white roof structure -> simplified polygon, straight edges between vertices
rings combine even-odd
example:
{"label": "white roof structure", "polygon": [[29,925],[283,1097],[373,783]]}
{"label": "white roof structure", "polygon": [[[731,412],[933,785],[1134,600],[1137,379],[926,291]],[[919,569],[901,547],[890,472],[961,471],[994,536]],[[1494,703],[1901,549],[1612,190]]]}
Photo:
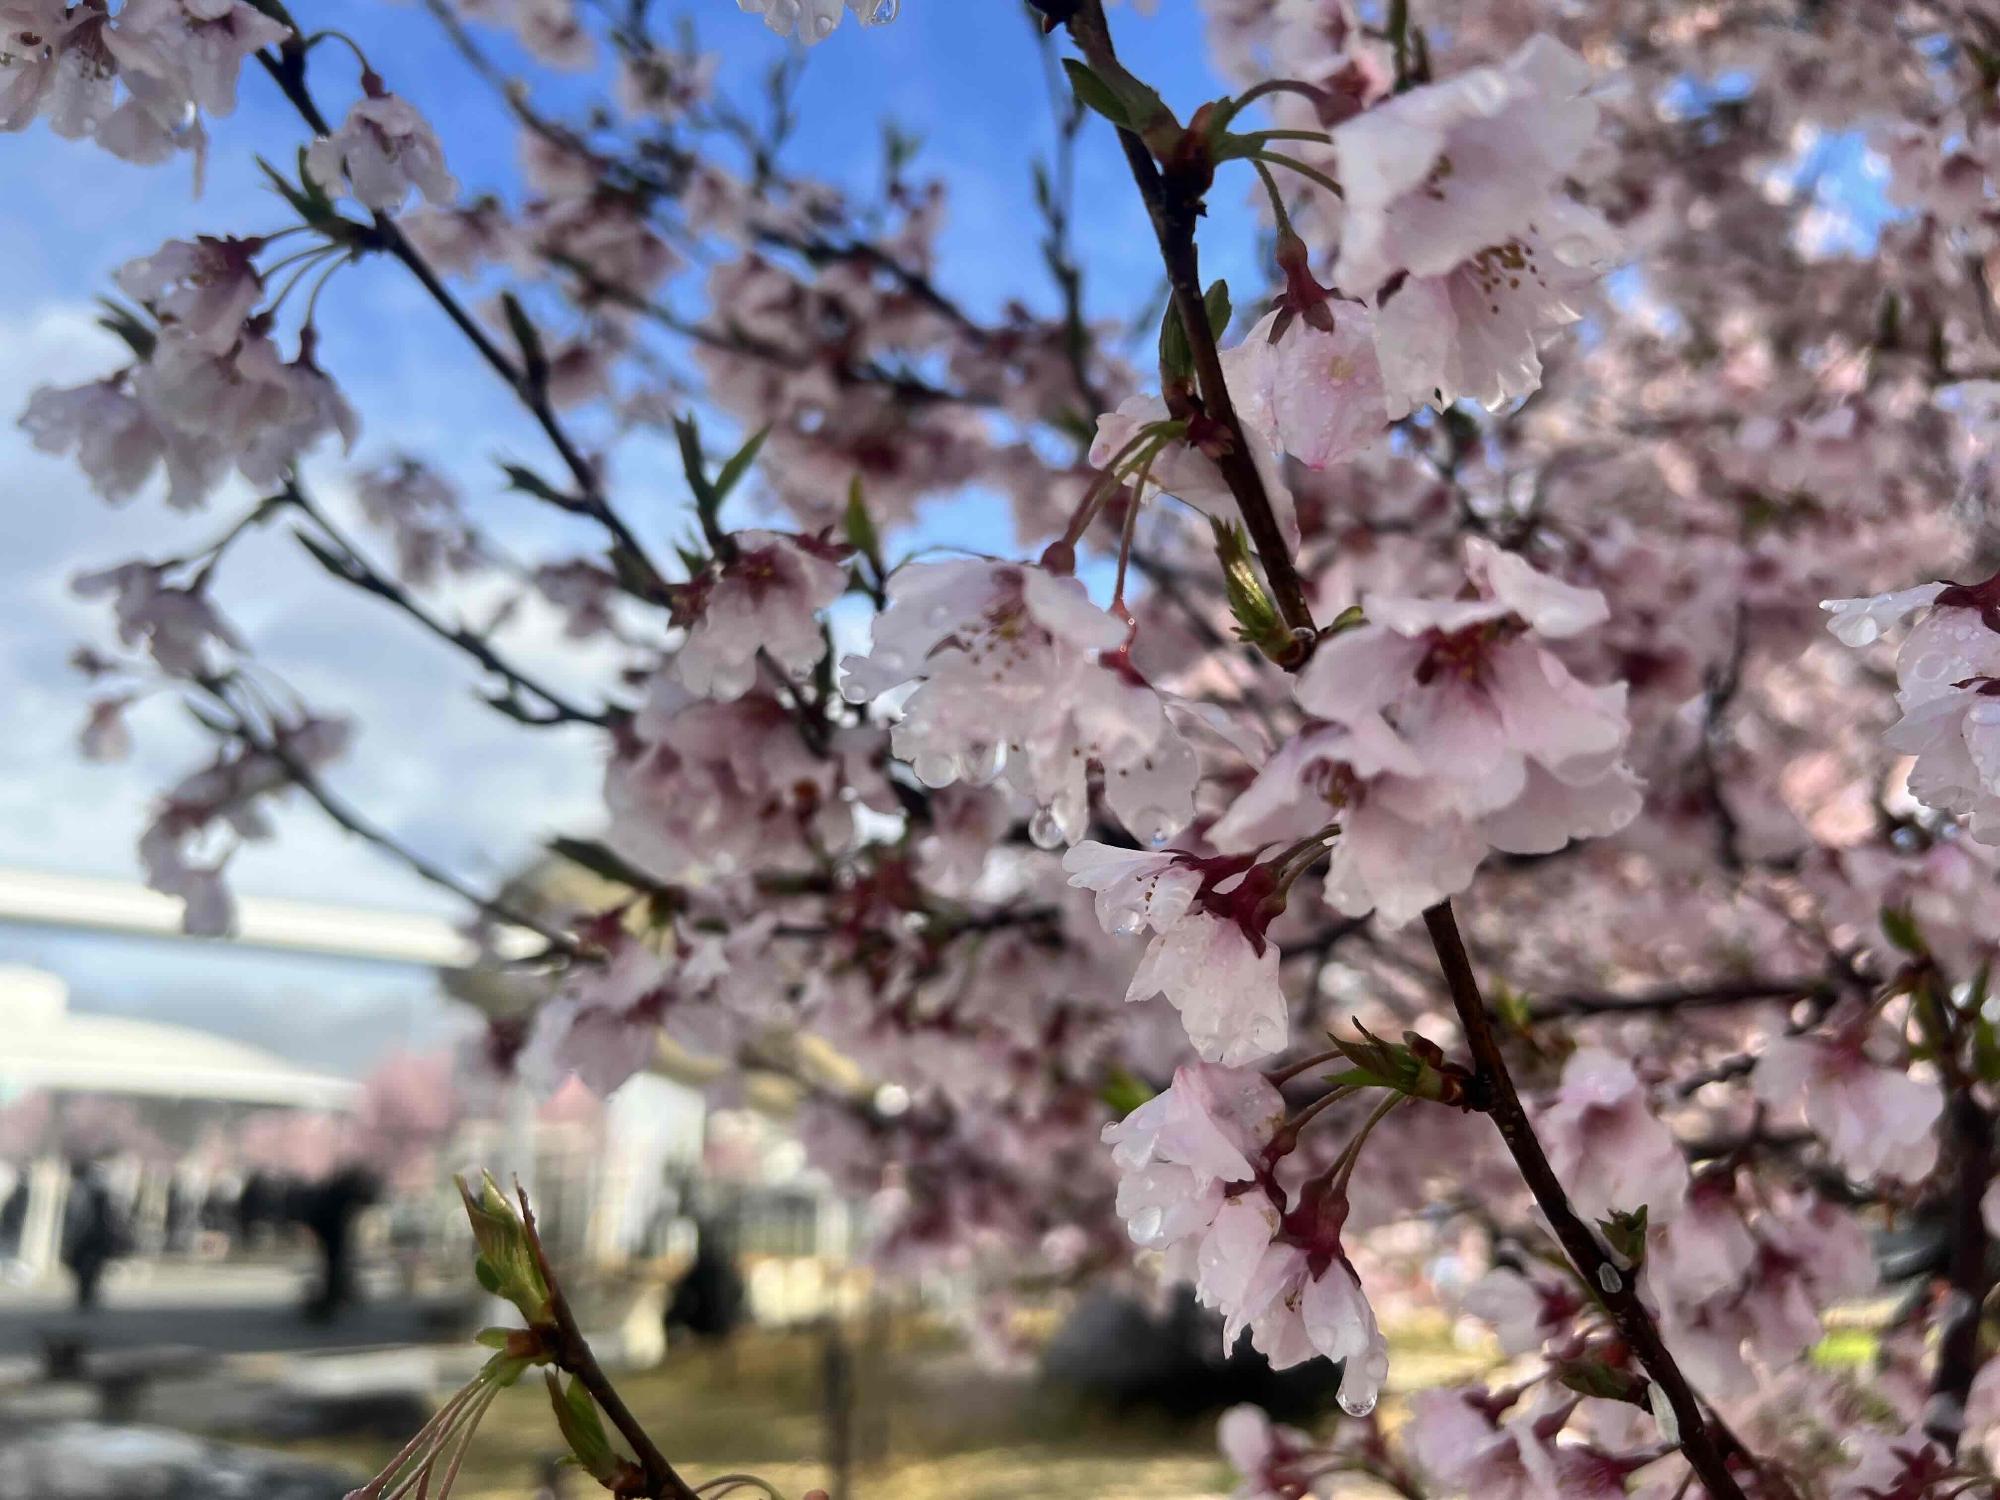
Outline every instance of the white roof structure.
{"label": "white roof structure", "polygon": [[[237,947],[308,953],[450,969],[472,965],[481,955],[473,943],[454,923],[437,916],[254,897],[238,901],[237,929],[230,941]],[[181,902],[128,882],[0,867],[0,923],[21,923],[143,936],[183,938]],[[533,933],[507,927],[493,936],[501,957],[521,957],[541,946]]]}
{"label": "white roof structure", "polygon": [[349,1080],[301,1069],[268,1052],[191,1028],[138,1020],[71,1013],[66,985],[56,976],[30,968],[0,965],[0,1097],[36,1090],[123,1095],[321,1109],[349,1108],[358,1097],[359,1085]]}

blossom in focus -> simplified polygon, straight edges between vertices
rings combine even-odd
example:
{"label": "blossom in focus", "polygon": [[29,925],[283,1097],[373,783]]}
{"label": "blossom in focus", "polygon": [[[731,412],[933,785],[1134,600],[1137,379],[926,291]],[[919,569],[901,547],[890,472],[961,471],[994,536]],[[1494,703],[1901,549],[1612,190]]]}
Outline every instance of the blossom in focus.
{"label": "blossom in focus", "polygon": [[1340,825],[1324,887],[1329,904],[1350,917],[1375,912],[1397,924],[1466,887],[1487,852],[1548,853],[1574,838],[1606,835],[1628,824],[1639,810],[1638,784],[1621,759],[1630,735],[1624,684],[1592,686],[1573,677],[1547,643],[1580,636],[1606,621],[1604,596],[1545,575],[1518,557],[1475,537],[1466,544],[1471,596],[1446,601],[1364,594],[1364,623],[1326,639],[1295,684],[1295,698],[1316,721],[1278,751],[1209,835],[1220,848],[1243,849]]}
{"label": "blossom in focus", "polygon": [[1265,1151],[1286,1115],[1284,1100],[1259,1072],[1199,1063],[1179,1067],[1170,1086],[1119,1121],[1103,1127],[1102,1138],[1119,1173],[1116,1208],[1135,1244],[1167,1253],[1169,1275],[1192,1280],[1199,1240],[1221,1211],[1228,1185],[1254,1181]]}
{"label": "blossom in focus", "polygon": [[1108,932],[1125,933],[1151,928],[1153,935],[1127,989],[1128,1002],[1163,994],[1178,1012],[1197,1053],[1210,1061],[1237,1067],[1283,1050],[1288,1034],[1285,999],[1279,976],[1280,951],[1263,934],[1271,914],[1256,901],[1262,871],[1236,860],[1205,871],[1178,853],[1143,854],[1086,841],[1068,850],[1062,863],[1072,885],[1094,890],[1099,920]]}
{"label": "blossom in focus", "polygon": [[434,205],[447,205],[458,196],[459,183],[445,165],[442,148],[432,128],[414,106],[395,94],[371,92],[353,105],[345,121],[331,135],[315,141],[306,149],[305,169],[328,195],[347,193],[367,207],[388,213],[400,209],[413,189]]}
{"label": "blossom in focus", "polygon": [[1076,841],[1089,825],[1089,769],[1101,770],[1104,801],[1126,826],[1148,843],[1162,842],[1191,819],[1198,763],[1168,700],[1142,678],[1123,650],[1129,628],[1093,604],[1079,581],[1023,565],[967,561],[906,565],[890,578],[888,607],[876,618],[870,650],[842,661],[842,693],[851,702],[867,702],[915,682],[890,732],[893,751],[928,786],[989,783],[1002,776],[1038,806],[1030,831],[1043,846]]}
{"label": "blossom in focus", "polygon": [[814,538],[753,530],[735,534],[733,552],[686,588],[687,639],[673,658],[672,668],[683,685],[697,695],[721,699],[737,698],[755,682],[759,652],[766,654],[794,680],[807,676],[825,653],[826,643],[818,615],[847,589],[848,574],[842,564],[845,549]]}
{"label": "blossom in focus", "polygon": [[1372,316],[1362,304],[1331,297],[1320,304],[1333,326],[1329,331],[1300,316],[1278,334],[1278,313],[1269,314],[1246,334],[1241,343],[1223,353],[1224,372],[1241,419],[1273,448],[1316,470],[1349,460],[1382,438],[1389,420]]}

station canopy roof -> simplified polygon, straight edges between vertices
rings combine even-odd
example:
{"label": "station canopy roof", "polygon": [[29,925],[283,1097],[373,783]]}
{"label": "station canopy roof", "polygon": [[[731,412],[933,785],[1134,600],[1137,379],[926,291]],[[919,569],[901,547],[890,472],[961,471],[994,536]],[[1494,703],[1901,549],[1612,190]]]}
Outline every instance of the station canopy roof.
{"label": "station canopy roof", "polygon": [[148,1021],[72,1012],[63,980],[31,968],[0,966],[0,1100],[40,1090],[322,1109],[350,1107],[359,1095],[357,1083],[297,1067],[267,1051],[195,1029]]}

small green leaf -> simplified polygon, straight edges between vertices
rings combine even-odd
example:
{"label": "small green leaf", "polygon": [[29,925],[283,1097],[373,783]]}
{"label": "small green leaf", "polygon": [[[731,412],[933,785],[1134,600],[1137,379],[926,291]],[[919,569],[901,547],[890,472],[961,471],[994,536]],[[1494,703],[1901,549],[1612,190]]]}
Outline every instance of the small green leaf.
{"label": "small green leaf", "polygon": [[1122,129],[1133,129],[1133,123],[1125,105],[1114,90],[1085,63],[1075,58],[1065,58],[1063,62],[1074,92],[1081,103]]}
{"label": "small green leaf", "polygon": [[1580,1357],[1554,1361],[1552,1369],[1560,1383],[1581,1395],[1630,1403],[1644,1404],[1648,1382],[1631,1372],[1619,1369],[1600,1359]]}
{"label": "small green leaf", "polygon": [[592,1397],[579,1381],[571,1379],[565,1387],[554,1370],[544,1372],[551,1403],[559,1427],[577,1465],[607,1487],[623,1462],[612,1446]]}
{"label": "small green leaf", "polygon": [[546,354],[538,331],[515,295],[510,290],[501,294],[502,308],[511,333],[522,355],[524,379],[532,391],[541,392],[546,389],[549,371]]}
{"label": "small green leaf", "polygon": [[532,471],[520,465],[503,463],[501,467],[508,480],[510,489],[529,494],[567,509],[574,509],[576,505],[574,498],[546,481]]}
{"label": "small green leaf", "polygon": [[1291,648],[1291,633],[1265,589],[1251,561],[1247,536],[1240,525],[1212,519],[1211,523],[1226,594],[1239,637],[1273,659]]}
{"label": "small green leaf", "polygon": [[1922,935],[1909,909],[1902,907],[1883,907],[1880,919],[1884,934],[1894,946],[1907,953],[1920,955],[1927,951]]}
{"label": "small green leaf", "polygon": [[1610,1217],[1598,1220],[1598,1226],[1607,1244],[1628,1269],[1640,1266],[1645,1259],[1648,1209],[1645,1204],[1634,1210],[1614,1210]]}
{"label": "small green leaf", "polygon": [[1122,1119],[1154,1097],[1155,1091],[1141,1080],[1121,1068],[1114,1067],[1106,1075],[1099,1089],[1099,1099],[1118,1116]]}
{"label": "small green leaf", "polygon": [[724,465],[714,481],[713,489],[717,506],[722,503],[754,462],[770,430],[768,424],[751,437]]}

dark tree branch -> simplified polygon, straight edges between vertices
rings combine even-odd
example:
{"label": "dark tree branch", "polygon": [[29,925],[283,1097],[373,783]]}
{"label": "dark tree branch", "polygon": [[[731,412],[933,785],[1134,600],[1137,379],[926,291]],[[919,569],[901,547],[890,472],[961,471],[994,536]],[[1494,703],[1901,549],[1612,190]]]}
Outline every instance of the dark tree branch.
{"label": "dark tree branch", "polygon": [[[1213,459],[1234,496],[1282,617],[1299,638],[1295,660],[1284,663],[1292,670],[1304,663],[1317,636],[1307,596],[1229,393],[1205,305],[1195,234],[1206,184],[1183,174],[1164,174],[1144,141],[1130,130],[1120,129],[1117,137],[1149,215],[1168,275],[1173,305],[1183,325],[1192,354],[1204,415],[1220,429],[1224,450]],[[1053,17],[1061,11],[1074,40],[1094,69],[1107,76],[1122,75],[1100,0],[1069,6],[1052,2],[1039,8]]]}
{"label": "dark tree branch", "polygon": [[1427,909],[1424,920],[1487,1098],[1487,1110],[1537,1203],[1586,1287],[1594,1294],[1650,1378],[1665,1393],[1679,1431],[1679,1447],[1713,1500],[1744,1500],[1744,1493],[1730,1469],[1728,1451],[1756,1463],[1718,1420],[1712,1431],[1700,1402],[1640,1298],[1630,1273],[1615,1265],[1593,1231],[1578,1214],[1548,1160],[1514,1084],[1449,902]]}
{"label": "dark tree branch", "polygon": [[1625,995],[1601,992],[1581,992],[1552,996],[1533,1002],[1528,1009],[1528,1018],[1536,1021],[1568,1016],[1615,1015],[1711,1008],[1762,1002],[1788,1001],[1831,994],[1829,983],[1820,975],[1772,978],[1748,978],[1700,984],[1668,986]]}

